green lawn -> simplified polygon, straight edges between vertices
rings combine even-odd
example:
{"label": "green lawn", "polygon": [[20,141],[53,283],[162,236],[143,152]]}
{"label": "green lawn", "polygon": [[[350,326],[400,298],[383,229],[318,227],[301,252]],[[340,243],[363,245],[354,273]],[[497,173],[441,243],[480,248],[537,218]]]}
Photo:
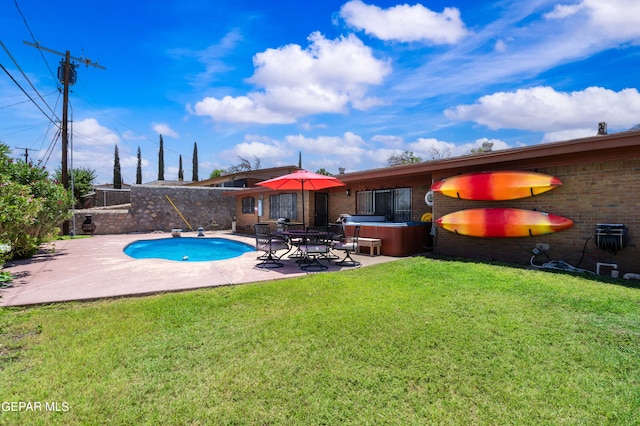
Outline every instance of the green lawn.
{"label": "green lawn", "polygon": [[[339,273],[322,273],[300,278],[138,298],[0,310],[0,424],[116,424],[120,425],[299,424],[371,424],[414,425],[434,424],[595,425],[640,423],[640,289],[567,275],[481,264],[413,258]],[[26,402],[36,411],[11,411]]]}

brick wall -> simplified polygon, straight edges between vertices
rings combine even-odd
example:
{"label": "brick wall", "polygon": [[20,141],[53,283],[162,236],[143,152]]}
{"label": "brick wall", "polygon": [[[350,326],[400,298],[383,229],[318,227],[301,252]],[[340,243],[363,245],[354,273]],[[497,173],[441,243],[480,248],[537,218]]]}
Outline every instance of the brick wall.
{"label": "brick wall", "polygon": [[237,189],[230,188],[218,188],[173,186],[133,185],[131,189],[131,207],[127,210],[113,210],[97,209],[77,210],[75,214],[77,232],[81,234],[81,226],[86,214],[91,214],[93,221],[96,225],[96,234],[104,234],[138,232],[146,232],[158,230],[169,231],[174,228],[189,230],[188,226],[171,204],[167,197],[172,201],[188,223],[195,229],[202,226],[205,230],[220,229],[230,229],[232,219],[235,214],[235,197],[228,195]]}
{"label": "brick wall", "polygon": [[[484,260],[492,260],[528,264],[536,243],[550,244],[549,257],[554,260],[564,260],[575,266],[580,261],[586,241],[586,247],[580,267],[595,271],[596,262],[617,263],[621,273],[640,272],[640,260],[638,248],[634,246],[628,247],[613,255],[598,248],[594,242],[596,223],[620,223],[628,225],[632,244],[640,244],[640,166],[640,159],[631,159],[541,168],[536,171],[556,176],[562,181],[563,185],[546,193],[525,199],[509,201],[479,201],[459,200],[436,193],[433,213],[436,218],[448,213],[469,208],[488,207],[509,207],[548,212],[572,219],[575,225],[567,230],[552,234],[536,237],[494,239],[460,236],[439,228],[435,243],[435,253]],[[548,260],[541,254],[536,260],[540,263]],[[436,179],[447,177],[435,175]]]}

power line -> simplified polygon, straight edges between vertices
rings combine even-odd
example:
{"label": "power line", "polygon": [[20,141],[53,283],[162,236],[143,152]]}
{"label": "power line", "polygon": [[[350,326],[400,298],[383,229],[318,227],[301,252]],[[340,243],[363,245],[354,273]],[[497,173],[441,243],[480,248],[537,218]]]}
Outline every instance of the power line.
{"label": "power line", "polygon": [[29,99],[45,116],[50,121],[54,124],[57,125],[57,123],[50,117],[47,114],[37,103],[24,89],[2,64],[0,64],[0,67],[9,77],[20,89]]}
{"label": "power line", "polygon": [[[30,102],[29,100],[25,100],[11,104],[2,106],[0,106],[0,109],[8,108],[11,107],[25,103]],[[44,95],[45,96],[49,96],[58,92],[57,88],[55,91]]]}
{"label": "power line", "polygon": [[[33,41],[33,42],[37,44],[37,41],[25,17],[18,4],[17,0],[14,0],[14,3],[18,12],[21,16],[26,27],[30,34]],[[51,68],[42,51],[40,51],[40,54],[51,75],[56,83],[58,82],[57,78]]]}
{"label": "power line", "polygon": [[26,74],[21,68],[2,41],[0,41],[0,44],[21,73],[25,79],[41,100],[47,107],[52,113],[54,118],[59,121],[59,119],[56,114],[54,110],[50,107],[32,83]]}

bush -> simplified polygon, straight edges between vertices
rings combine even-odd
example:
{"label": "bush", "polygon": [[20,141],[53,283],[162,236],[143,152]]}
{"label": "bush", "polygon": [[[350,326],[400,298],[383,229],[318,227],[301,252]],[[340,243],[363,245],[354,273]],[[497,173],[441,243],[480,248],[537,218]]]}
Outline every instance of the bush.
{"label": "bush", "polygon": [[14,161],[8,157],[8,148],[0,143],[0,244],[9,245],[12,249],[7,253],[0,252],[0,260],[30,257],[36,253],[39,245],[54,238],[62,221],[70,217],[70,209],[73,203],[73,195],[59,184],[49,179],[48,173],[45,169],[23,161]]}

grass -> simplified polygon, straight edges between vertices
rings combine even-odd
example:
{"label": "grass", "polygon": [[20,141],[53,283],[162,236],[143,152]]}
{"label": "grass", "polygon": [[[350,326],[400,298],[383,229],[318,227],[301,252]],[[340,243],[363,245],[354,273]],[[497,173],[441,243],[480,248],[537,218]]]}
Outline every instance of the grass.
{"label": "grass", "polygon": [[[0,424],[181,424],[390,424],[394,425],[429,424],[640,424],[640,290],[572,276],[491,265],[414,258],[346,272],[314,274],[308,277],[139,298],[0,310],[0,402],[42,402],[42,411],[0,411]],[[46,411],[43,404],[57,402],[58,411]]]}

